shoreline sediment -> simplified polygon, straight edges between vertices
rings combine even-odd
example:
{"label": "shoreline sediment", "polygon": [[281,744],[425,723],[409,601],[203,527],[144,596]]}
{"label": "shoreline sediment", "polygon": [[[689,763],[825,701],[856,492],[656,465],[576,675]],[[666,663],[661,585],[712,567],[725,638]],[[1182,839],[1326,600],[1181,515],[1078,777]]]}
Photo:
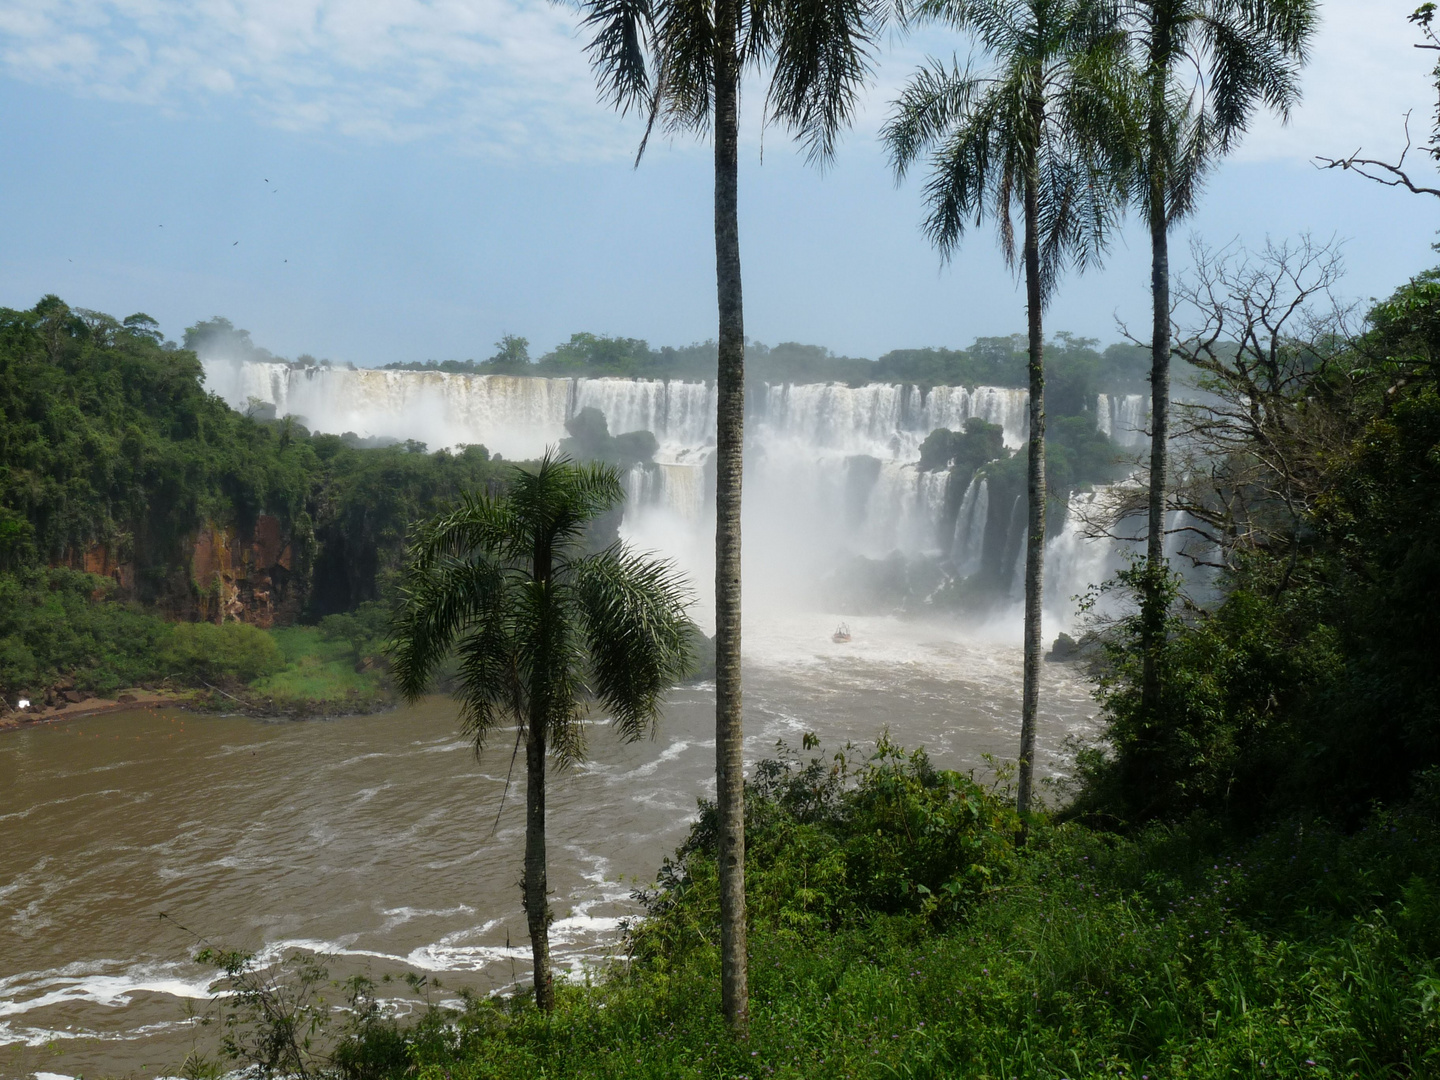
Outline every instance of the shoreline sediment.
{"label": "shoreline sediment", "polygon": [[375,714],[394,708],[398,702],[389,695],[352,700],[342,699],[291,700],[278,702],[273,699],[250,700],[227,693],[223,697],[200,690],[180,691],[126,691],[124,697],[129,699],[92,697],[82,702],[22,710],[10,710],[0,715],[0,734],[71,720],[139,709],[163,707],[175,708],[198,713],[237,713],[260,719],[289,719],[293,720]]}
{"label": "shoreline sediment", "polygon": [[114,712],[161,706],[186,708],[192,706],[194,696],[188,692],[127,690],[123,696],[128,699],[93,697],[77,703],[67,703],[63,706],[30,707],[24,710],[12,709],[0,715],[0,732],[16,730],[73,719],[79,719]]}

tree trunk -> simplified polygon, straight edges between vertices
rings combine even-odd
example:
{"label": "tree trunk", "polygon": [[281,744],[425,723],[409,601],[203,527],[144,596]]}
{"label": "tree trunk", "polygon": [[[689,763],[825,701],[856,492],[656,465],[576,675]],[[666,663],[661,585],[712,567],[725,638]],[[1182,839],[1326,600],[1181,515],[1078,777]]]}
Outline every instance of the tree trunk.
{"label": "tree trunk", "polygon": [[1038,170],[1033,160],[1027,170],[1024,197],[1024,265],[1027,293],[1029,401],[1029,438],[1027,483],[1028,517],[1026,552],[1023,679],[1021,741],[1018,771],[1017,810],[1023,819],[1029,813],[1032,796],[1038,702],[1042,652],[1043,565],[1046,524],[1045,427],[1042,304],[1038,231]]}
{"label": "tree trunk", "polygon": [[545,807],[546,756],[546,732],[543,720],[532,716],[527,730],[526,747],[527,785],[523,897],[533,954],[536,1006],[547,1013],[553,1009],[554,997],[547,932],[552,916],[547,902]]}
{"label": "tree trunk", "polygon": [[1164,551],[1167,473],[1171,346],[1167,208],[1163,178],[1157,174],[1152,181],[1150,216],[1152,252],[1152,398],[1150,427],[1151,445],[1149,476],[1147,555],[1144,586],[1141,600],[1142,712],[1146,726],[1155,723],[1161,690],[1157,656],[1162,645],[1166,616],[1165,577],[1169,570]]}
{"label": "tree trunk", "polygon": [[717,426],[717,508],[715,591],[717,809],[719,820],[719,881],[720,885],[722,1009],[733,1031],[742,1038],[748,1033],[748,1010],[741,662],[741,503],[744,412],[744,332],[738,224],[738,59],[739,6],[737,0],[719,0],[716,5],[715,86],[715,229],[718,313]]}

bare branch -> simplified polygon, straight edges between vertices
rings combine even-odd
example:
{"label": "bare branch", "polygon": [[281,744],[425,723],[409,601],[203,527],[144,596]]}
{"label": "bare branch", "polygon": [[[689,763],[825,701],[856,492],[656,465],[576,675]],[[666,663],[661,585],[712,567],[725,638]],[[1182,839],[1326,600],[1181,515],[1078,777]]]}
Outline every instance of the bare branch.
{"label": "bare branch", "polygon": [[[1403,187],[1416,194],[1425,194],[1440,197],[1440,188],[1425,187],[1414,182],[1404,169],[1405,159],[1413,146],[1409,128],[1411,112],[1406,112],[1404,126],[1406,143],[1398,161],[1392,164],[1377,159],[1361,158],[1359,148],[1347,158],[1337,159],[1320,156],[1315,158],[1317,168],[1324,169],[1340,168],[1349,171],[1354,171],[1363,177],[1386,186]],[[1421,148],[1424,152],[1434,157],[1440,157],[1440,147],[1432,145]],[[1440,49],[1440,45],[1416,45],[1417,48]],[[1389,175],[1380,175],[1368,170],[1381,170]]]}

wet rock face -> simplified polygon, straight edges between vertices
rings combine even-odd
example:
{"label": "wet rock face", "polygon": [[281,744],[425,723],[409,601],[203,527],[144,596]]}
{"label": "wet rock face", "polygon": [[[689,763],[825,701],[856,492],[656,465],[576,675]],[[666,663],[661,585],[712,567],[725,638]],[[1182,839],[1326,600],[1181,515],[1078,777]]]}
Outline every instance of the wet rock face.
{"label": "wet rock face", "polygon": [[234,528],[207,527],[199,532],[191,550],[190,580],[194,598],[193,617],[216,622],[238,620],[263,628],[291,623],[299,613],[303,597],[294,576],[294,548],[277,518],[261,514],[250,537],[240,537]]}
{"label": "wet rock face", "polygon": [[137,566],[132,558],[121,556],[114,545],[99,542],[65,557],[64,565],[115,581],[114,598],[152,602],[172,618],[190,621],[241,621],[265,628],[292,623],[302,610],[306,580],[295,572],[294,546],[278,518],[262,513],[248,536],[232,526],[206,525],[184,544],[181,565],[171,565],[143,590],[137,587]]}

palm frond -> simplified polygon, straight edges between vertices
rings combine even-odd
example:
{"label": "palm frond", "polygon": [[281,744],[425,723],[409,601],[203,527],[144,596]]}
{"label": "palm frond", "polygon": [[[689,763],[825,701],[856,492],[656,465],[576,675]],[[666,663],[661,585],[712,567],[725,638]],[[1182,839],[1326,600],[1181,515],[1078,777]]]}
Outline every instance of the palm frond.
{"label": "palm frond", "polygon": [[688,671],[691,663],[690,624],[684,613],[692,598],[680,575],[670,563],[615,547],[576,564],[573,585],[589,657],[591,690],[612,716],[621,737],[634,740],[652,731],[662,694]]}
{"label": "palm frond", "polygon": [[1099,259],[1127,193],[1127,177],[1135,168],[1127,156],[1135,143],[1134,76],[1125,59],[1121,0],[925,0],[909,11],[910,16],[939,19],[975,35],[992,59],[984,77],[931,63],[909,80],[883,133],[897,179],[902,177],[919,154],[935,144],[924,194],[927,207],[924,229],[945,260],[951,257],[967,228],[989,216],[995,221],[1002,252],[1012,267],[1018,262],[1014,215],[1033,181],[1037,197],[1042,299],[1049,298],[1061,269],[1072,264],[1084,269]]}
{"label": "palm frond", "polygon": [[880,133],[897,179],[903,179],[915,160],[972,112],[972,103],[982,84],[967,70],[962,70],[954,60],[949,67],[933,59],[915,73],[902,91]]}
{"label": "palm frond", "polygon": [[709,129],[713,102],[715,31],[712,5],[706,0],[665,0],[657,15],[654,42],[655,52],[664,70],[663,93],[657,96],[656,117],[666,130],[675,133],[687,131],[702,132]]}
{"label": "palm frond", "polygon": [[415,529],[390,645],[399,689],[412,700],[424,692],[436,668],[452,653],[459,657],[457,697],[464,729],[481,747],[488,732],[506,716],[522,728],[541,724],[554,757],[563,764],[584,754],[582,719],[588,689],[583,679],[587,658],[587,611],[576,600],[575,569],[586,561],[579,553],[586,524],[624,498],[618,472],[607,465],[577,465],[550,450],[533,469],[515,471],[503,496],[466,495],[458,506]]}
{"label": "palm frond", "polygon": [[871,0],[785,0],[774,5],[778,23],[770,33],[775,59],[767,96],[766,114],[786,124],[806,147],[809,161],[824,163],[833,158],[837,135],[852,119],[861,90],[871,73],[872,56],[884,9]]}
{"label": "palm frond", "polygon": [[516,605],[512,647],[518,676],[526,688],[527,722],[545,725],[550,751],[563,766],[583,757],[584,746],[581,726],[583,686],[583,641],[568,596],[571,590],[565,582],[525,577],[517,581],[512,593]]}
{"label": "palm frond", "polygon": [[407,567],[401,592],[402,599],[386,649],[391,657],[397,687],[408,700],[414,701],[424,694],[437,667],[448,657],[459,639],[477,623],[486,623],[503,604],[506,571],[497,563],[483,556],[470,559],[450,557],[412,561]]}
{"label": "palm frond", "polygon": [[1022,41],[1026,34],[1025,28],[1016,17],[1017,5],[1010,0],[917,0],[901,7],[901,18],[904,23],[936,22],[974,36],[981,49],[994,55],[1014,54],[1022,51]]}
{"label": "palm frond", "polygon": [[648,45],[653,32],[653,0],[586,0],[578,6],[583,15],[582,26],[592,31],[592,38],[585,48],[603,100],[617,107],[623,115],[635,107],[644,107],[650,99],[650,77],[647,61]]}
{"label": "palm frond", "polygon": [[477,753],[483,748],[488,733],[504,719],[509,719],[523,730],[528,722],[528,685],[518,664],[514,648],[514,616],[508,591],[502,591],[500,602],[481,609],[456,648],[460,661],[457,673],[458,688],[455,696],[459,704],[462,730],[474,742]]}
{"label": "palm frond", "polygon": [[511,480],[506,500],[511,522],[511,533],[499,541],[500,548],[511,559],[531,562],[539,549],[559,555],[564,547],[580,537],[591,520],[623,501],[624,489],[617,468],[603,463],[576,464],[549,447],[534,470],[518,469]]}
{"label": "palm frond", "polygon": [[[978,225],[987,209],[986,187],[996,187],[996,203],[1004,203],[1006,196],[1004,186],[1005,174],[992,175],[993,131],[990,122],[994,113],[983,106],[971,111],[965,123],[958,124],[931,159],[931,176],[922,190],[928,209],[923,228],[940,252],[942,259],[949,259],[972,221]],[[1006,209],[993,206],[991,210],[1004,214]],[[988,95],[985,104],[995,105],[993,97]]]}

